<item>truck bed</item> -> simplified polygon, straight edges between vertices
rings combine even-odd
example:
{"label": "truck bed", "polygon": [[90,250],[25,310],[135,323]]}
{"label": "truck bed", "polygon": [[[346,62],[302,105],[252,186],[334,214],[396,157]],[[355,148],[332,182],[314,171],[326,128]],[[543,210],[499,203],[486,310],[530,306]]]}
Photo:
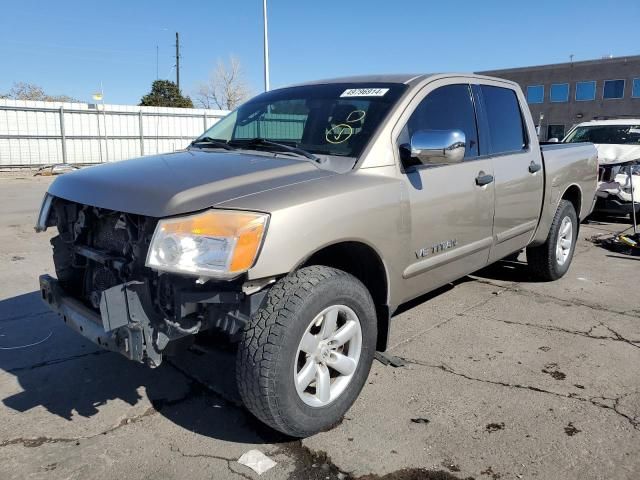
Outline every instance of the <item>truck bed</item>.
{"label": "truck bed", "polygon": [[598,172],[598,158],[597,151],[594,145],[590,143],[580,143],[564,144],[555,143],[551,144],[541,144],[540,148],[543,160],[545,176],[545,187],[539,224],[531,245],[541,245],[546,239],[560,199],[570,188],[577,196],[580,207],[577,213],[580,220],[584,220],[591,212],[594,206]]}

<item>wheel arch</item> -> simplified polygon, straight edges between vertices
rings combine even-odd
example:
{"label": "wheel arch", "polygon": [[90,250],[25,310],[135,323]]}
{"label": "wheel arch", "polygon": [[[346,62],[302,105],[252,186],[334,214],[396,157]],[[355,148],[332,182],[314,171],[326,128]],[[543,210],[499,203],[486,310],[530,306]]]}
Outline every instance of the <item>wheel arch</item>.
{"label": "wheel arch", "polygon": [[554,189],[548,194],[551,198],[543,203],[539,225],[535,233],[528,246],[533,247],[541,245],[546,241],[549,235],[552,221],[554,216],[557,211],[562,200],[569,201],[574,207],[578,221],[577,227],[579,231],[581,216],[581,210],[584,204],[582,188],[576,183],[571,183],[560,193],[560,188]]}
{"label": "wheel arch", "polygon": [[567,187],[561,197],[561,200],[566,200],[570,202],[574,206],[578,220],[580,223],[581,214],[581,210],[583,202],[583,198],[582,191],[579,185],[573,183]]}
{"label": "wheel arch", "polygon": [[322,247],[310,254],[298,265],[296,269],[314,265],[321,265],[342,270],[352,275],[362,282],[371,294],[376,310],[378,331],[376,349],[383,352],[387,347],[390,317],[389,296],[389,274],[380,254],[369,244],[359,240],[343,240]]}

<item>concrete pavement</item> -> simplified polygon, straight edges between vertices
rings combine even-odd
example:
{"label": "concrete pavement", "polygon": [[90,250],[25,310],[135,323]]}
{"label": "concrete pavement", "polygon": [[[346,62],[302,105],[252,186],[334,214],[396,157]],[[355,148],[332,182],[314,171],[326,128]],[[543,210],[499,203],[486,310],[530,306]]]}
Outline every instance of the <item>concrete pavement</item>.
{"label": "concrete pavement", "polygon": [[607,251],[585,239],[629,226],[621,223],[597,222],[582,226],[577,253],[571,271],[557,283],[537,283],[530,280],[523,262],[503,262],[403,306],[393,321],[390,353],[406,359],[407,365],[397,369],[376,362],[361,396],[338,428],[298,442],[269,431],[238,405],[232,379],[233,351],[192,351],[154,370],[99,350],[69,329],[38,300],[37,275],[53,270],[48,238],[53,232],[37,235],[32,230],[39,203],[51,179],[16,175],[0,178],[0,477],[4,479],[41,478],[258,478],[252,471],[236,462],[242,453],[256,447],[279,463],[259,478],[441,478],[640,479],[640,313],[640,259]]}

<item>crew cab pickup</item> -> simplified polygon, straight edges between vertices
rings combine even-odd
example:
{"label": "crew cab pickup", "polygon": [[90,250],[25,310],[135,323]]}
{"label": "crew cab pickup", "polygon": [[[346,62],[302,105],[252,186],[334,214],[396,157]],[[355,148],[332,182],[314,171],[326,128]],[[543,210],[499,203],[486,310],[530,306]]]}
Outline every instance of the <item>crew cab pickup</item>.
{"label": "crew cab pickup", "polygon": [[367,378],[376,350],[385,351],[392,315],[401,304],[526,248],[530,269],[542,280],[555,280],[566,274],[574,253],[580,220],[591,212],[597,180],[597,153],[592,143],[540,146],[525,98],[516,83],[472,74],[364,76],[320,81],[273,90],[257,96],[215,124],[183,151],[91,167],[56,178],[44,198],[36,229],[57,228],[58,235],[51,240],[57,278],[40,276],[41,297],[74,329],[98,345],[154,367],[160,364],[164,355],[186,346],[203,334],[237,344],[236,381],[245,405],[255,416],[273,428],[293,436],[307,436],[335,425],[355,401]]}

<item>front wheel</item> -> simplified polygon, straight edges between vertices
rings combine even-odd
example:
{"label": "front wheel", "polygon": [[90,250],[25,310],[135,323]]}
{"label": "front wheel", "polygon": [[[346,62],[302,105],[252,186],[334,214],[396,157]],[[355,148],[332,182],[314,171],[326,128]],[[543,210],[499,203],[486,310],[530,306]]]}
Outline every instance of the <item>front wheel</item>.
{"label": "front wheel", "polygon": [[550,231],[546,242],[539,246],[527,248],[527,259],[528,265],[536,277],[542,280],[549,281],[561,278],[568,270],[574,254],[578,228],[577,214],[572,203],[566,200],[561,200],[551,225]]}
{"label": "front wheel", "polygon": [[326,430],[338,423],[357,398],[369,373],[375,351],[377,328],[375,308],[369,292],[360,281],[346,272],[323,266],[311,266],[299,270],[278,281],[269,291],[265,304],[256,313],[243,333],[237,356],[237,383],[242,398],[247,408],[258,418],[273,428],[288,435],[302,437]]}

